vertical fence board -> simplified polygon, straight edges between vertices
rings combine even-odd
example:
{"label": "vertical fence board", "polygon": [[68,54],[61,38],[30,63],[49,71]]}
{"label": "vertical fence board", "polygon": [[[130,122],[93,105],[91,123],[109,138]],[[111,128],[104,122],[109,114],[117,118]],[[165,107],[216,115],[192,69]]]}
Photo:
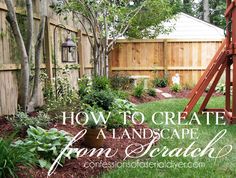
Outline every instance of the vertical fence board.
{"label": "vertical fence board", "polygon": [[181,79],[181,84],[184,85],[193,86],[197,82],[201,75],[204,70],[217,50],[222,41],[218,40],[213,41],[201,40],[188,41],[184,40],[151,40],[153,41],[147,40],[119,40],[117,44],[114,49],[109,56],[111,74],[120,73],[130,75],[147,75],[152,78],[155,76],[163,76],[163,71],[167,71],[169,77],[170,83],[173,75],[179,72]]}

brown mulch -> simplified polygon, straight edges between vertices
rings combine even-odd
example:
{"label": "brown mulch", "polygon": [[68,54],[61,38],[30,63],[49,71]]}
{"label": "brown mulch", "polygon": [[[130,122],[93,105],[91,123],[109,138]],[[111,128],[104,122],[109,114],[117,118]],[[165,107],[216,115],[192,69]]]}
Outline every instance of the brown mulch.
{"label": "brown mulch", "polygon": [[[102,148],[106,149],[107,148],[111,148],[113,152],[114,150],[118,149],[117,155],[116,153],[114,157],[106,158],[103,154],[100,158],[95,156],[89,157],[88,155],[81,157],[77,159],[73,159],[69,160],[67,159],[63,167],[58,167],[56,171],[50,178],[87,178],[95,176],[96,177],[102,173],[109,170],[109,168],[100,166],[92,168],[86,168],[85,165],[86,161],[88,163],[93,162],[93,164],[99,164],[103,163],[108,164],[112,164],[122,162],[125,157],[125,151],[126,147],[132,144],[137,145],[141,144],[144,145],[150,142],[150,139],[142,139],[138,138],[130,139],[126,138],[122,139],[113,139],[112,131],[104,131],[106,138]],[[69,125],[55,124],[53,127],[60,130],[64,130],[74,135],[75,135],[84,128],[81,127]],[[48,170],[39,168],[35,168],[30,170],[30,174],[35,178],[46,178]],[[115,134],[116,132],[116,138],[123,135],[124,130],[127,129],[128,133],[132,135],[132,127],[127,128],[120,128],[116,129]],[[79,140],[72,148],[85,148],[83,145],[83,140]],[[148,128],[148,125],[137,125],[133,127],[133,128],[138,131],[141,129]],[[21,174],[20,173],[19,178],[27,177]]]}
{"label": "brown mulch", "polygon": [[[139,104],[144,103],[157,101],[166,99],[168,98],[166,98],[160,93],[157,92],[157,96],[153,97],[146,94],[143,97],[139,98],[136,97],[131,95],[129,98],[129,101],[135,104]],[[188,98],[191,92],[191,90],[184,89],[179,92],[175,92],[171,91],[170,87],[167,87],[163,88],[157,88],[163,91],[161,92],[164,93],[168,93],[172,95],[173,97],[168,99],[181,98]],[[213,93],[213,96],[217,97],[218,96],[222,96],[222,94],[218,93]],[[204,91],[203,96],[206,96],[207,92],[205,92]]]}
{"label": "brown mulch", "polygon": [[0,137],[3,137],[9,135],[13,132],[13,128],[11,124],[9,123],[5,117],[0,117]]}

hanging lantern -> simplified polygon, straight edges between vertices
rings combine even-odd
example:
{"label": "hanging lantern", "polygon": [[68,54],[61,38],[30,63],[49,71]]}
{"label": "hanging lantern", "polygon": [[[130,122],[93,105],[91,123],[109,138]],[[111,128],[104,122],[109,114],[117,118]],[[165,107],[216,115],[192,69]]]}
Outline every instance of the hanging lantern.
{"label": "hanging lantern", "polygon": [[62,43],[62,62],[76,62],[77,54],[77,49],[76,51],[77,47],[76,45],[72,40],[72,39],[68,37],[64,43]]}

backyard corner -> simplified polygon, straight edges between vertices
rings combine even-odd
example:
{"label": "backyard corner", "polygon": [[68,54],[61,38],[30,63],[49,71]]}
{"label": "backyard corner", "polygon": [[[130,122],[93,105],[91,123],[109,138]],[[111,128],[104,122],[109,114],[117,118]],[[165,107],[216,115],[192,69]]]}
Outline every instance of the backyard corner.
{"label": "backyard corner", "polygon": [[93,1],[89,0],[14,0],[0,0],[0,178],[90,178],[94,177],[107,178],[139,178],[143,177],[152,178],[166,177],[186,178],[190,177],[229,178],[236,178],[236,145],[235,140],[236,132],[236,69],[234,45],[236,41],[234,19],[236,19],[235,2],[231,0],[222,1],[204,0],[195,1],[169,0],[114,1],[104,0]]}

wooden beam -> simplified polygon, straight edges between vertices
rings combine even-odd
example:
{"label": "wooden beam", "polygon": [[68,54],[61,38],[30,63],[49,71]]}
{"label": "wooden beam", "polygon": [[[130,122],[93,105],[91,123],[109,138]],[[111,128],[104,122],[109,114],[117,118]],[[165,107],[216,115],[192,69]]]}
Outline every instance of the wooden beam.
{"label": "wooden beam", "polygon": [[48,81],[51,85],[53,76],[52,65],[52,52],[50,40],[50,24],[48,16],[46,20],[45,33],[45,38],[44,40],[46,53],[46,57],[45,61],[46,67],[46,72],[48,77]]}
{"label": "wooden beam", "polygon": [[[161,70],[161,71],[165,70],[165,67],[112,67],[111,70],[114,71],[148,71]],[[175,67],[169,67],[166,69],[170,71],[181,70],[197,71],[202,71],[206,69],[203,67],[191,67],[181,66],[177,66]]]}
{"label": "wooden beam", "polygon": [[[11,71],[20,70],[21,69],[21,65],[19,64],[0,64],[0,71]],[[46,67],[46,65],[45,64],[41,64],[40,67],[41,69],[45,69]]]}
{"label": "wooden beam", "polygon": [[212,38],[208,39],[207,38],[205,39],[140,39],[136,40],[138,39],[133,40],[125,39],[119,39],[118,38],[117,43],[154,43],[167,41],[168,42],[221,42],[225,39],[221,38],[214,38],[216,39]]}
{"label": "wooden beam", "polygon": [[164,70],[164,74],[167,75],[168,69],[168,44],[167,40],[164,40],[163,47],[163,60]]}
{"label": "wooden beam", "polygon": [[84,68],[85,70],[84,65],[83,52],[82,39],[83,35],[81,30],[79,30],[77,34],[78,40],[78,49],[77,47],[78,51],[77,49],[78,53],[78,59],[80,67],[80,79],[85,73]]}

